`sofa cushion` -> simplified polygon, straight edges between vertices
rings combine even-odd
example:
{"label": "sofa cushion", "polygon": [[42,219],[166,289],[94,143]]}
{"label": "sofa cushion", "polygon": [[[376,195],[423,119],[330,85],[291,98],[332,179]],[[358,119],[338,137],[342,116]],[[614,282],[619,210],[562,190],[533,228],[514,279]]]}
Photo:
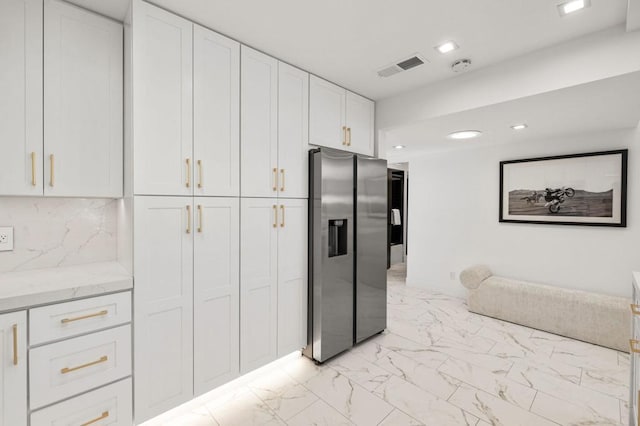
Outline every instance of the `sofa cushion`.
{"label": "sofa cushion", "polygon": [[466,288],[471,289],[477,289],[484,280],[492,276],[492,272],[487,266],[483,265],[475,265],[463,270],[460,274],[460,281]]}

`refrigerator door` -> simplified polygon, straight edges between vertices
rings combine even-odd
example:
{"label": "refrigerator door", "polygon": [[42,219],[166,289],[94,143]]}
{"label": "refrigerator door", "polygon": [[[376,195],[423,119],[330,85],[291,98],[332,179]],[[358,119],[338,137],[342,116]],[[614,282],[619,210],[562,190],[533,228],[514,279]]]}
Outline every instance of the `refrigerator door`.
{"label": "refrigerator door", "polygon": [[373,335],[382,331],[386,328],[386,293],[387,237],[387,166],[386,160],[356,157],[356,176],[357,181],[356,198],[356,325],[355,343],[359,342]]}
{"label": "refrigerator door", "polygon": [[[353,304],[354,288],[354,235],[353,196],[354,180],[353,155],[346,153],[323,149],[312,154],[311,163],[312,182],[311,189],[311,241],[310,245],[311,265],[311,281],[310,344],[312,348],[312,358],[321,362],[353,346],[354,326],[354,308]],[[309,355],[307,347],[305,354]]]}

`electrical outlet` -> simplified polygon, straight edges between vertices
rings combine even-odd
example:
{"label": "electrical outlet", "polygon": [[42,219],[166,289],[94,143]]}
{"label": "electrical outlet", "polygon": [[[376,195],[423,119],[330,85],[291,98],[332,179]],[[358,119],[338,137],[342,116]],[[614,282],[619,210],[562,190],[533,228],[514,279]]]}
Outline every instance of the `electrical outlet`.
{"label": "electrical outlet", "polygon": [[14,247],[13,240],[13,227],[0,227],[0,251],[12,251]]}

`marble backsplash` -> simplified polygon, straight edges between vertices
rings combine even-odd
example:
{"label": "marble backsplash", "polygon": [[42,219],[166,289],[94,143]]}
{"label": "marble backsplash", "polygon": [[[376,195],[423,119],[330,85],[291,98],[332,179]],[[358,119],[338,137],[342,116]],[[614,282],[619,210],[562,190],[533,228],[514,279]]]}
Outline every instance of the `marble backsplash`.
{"label": "marble backsplash", "polygon": [[0,197],[0,226],[14,226],[14,252],[0,252],[0,272],[17,271],[115,260],[117,253],[117,204],[120,200],[108,199],[45,198]]}

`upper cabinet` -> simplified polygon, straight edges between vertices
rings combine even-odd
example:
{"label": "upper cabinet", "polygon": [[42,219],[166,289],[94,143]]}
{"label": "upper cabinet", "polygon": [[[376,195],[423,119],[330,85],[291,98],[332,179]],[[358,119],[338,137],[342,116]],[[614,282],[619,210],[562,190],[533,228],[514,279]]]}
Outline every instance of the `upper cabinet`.
{"label": "upper cabinet", "polygon": [[45,0],[44,41],[44,151],[45,195],[66,196],[121,197],[122,193],[123,142],[122,135],[123,101],[123,29],[121,24],[63,2],[55,0]]}
{"label": "upper cabinet", "polygon": [[2,122],[0,129],[0,195],[42,195],[42,133],[43,129],[42,120],[42,25],[43,13],[41,0],[3,0],[0,5],[0,56],[2,64],[0,68],[0,115]]}
{"label": "upper cabinet", "polygon": [[133,78],[134,122],[133,167],[134,193],[148,195],[192,195],[193,173],[192,143],[193,103],[192,78],[193,74],[193,23],[144,2],[134,2],[133,49]]}
{"label": "upper cabinet", "polygon": [[241,196],[246,197],[274,197],[307,198],[308,100],[309,74],[252,49],[242,46],[241,93],[241,132],[242,138],[241,145],[242,181]]}
{"label": "upper cabinet", "polygon": [[338,86],[311,75],[310,82],[310,95],[309,144],[339,149],[372,156],[374,155],[374,102],[346,90]]}
{"label": "upper cabinet", "polygon": [[111,197],[122,197],[123,158],[122,154],[123,78],[122,67],[123,53],[123,28],[119,23],[57,0],[46,0],[43,5],[42,0],[3,0],[0,4],[0,54],[3,63],[0,69],[0,115],[4,118],[0,130],[0,195]]}
{"label": "upper cabinet", "polygon": [[239,43],[194,24],[193,41],[193,133],[194,183],[194,195],[237,196],[239,193],[240,145],[239,134],[240,58],[240,47]]}

